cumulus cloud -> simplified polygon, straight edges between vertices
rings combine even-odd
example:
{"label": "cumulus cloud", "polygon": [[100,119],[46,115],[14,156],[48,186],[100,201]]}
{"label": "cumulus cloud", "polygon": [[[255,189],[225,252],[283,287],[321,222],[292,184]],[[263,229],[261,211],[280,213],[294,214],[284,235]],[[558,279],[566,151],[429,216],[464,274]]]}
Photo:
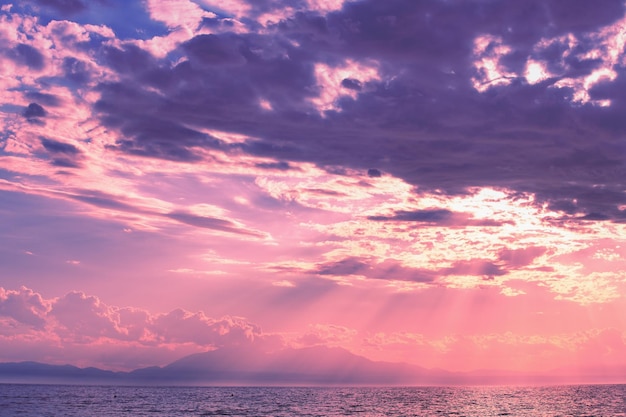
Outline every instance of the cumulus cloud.
{"label": "cumulus cloud", "polygon": [[152,0],[147,2],[147,7],[152,19],[164,22],[171,28],[175,28],[181,26],[192,33],[197,28],[204,18],[214,18],[216,14],[205,11],[197,4],[188,0],[176,0],[156,1]]}
{"label": "cumulus cloud", "polygon": [[172,347],[192,345],[201,350],[242,346],[259,346],[268,347],[281,341],[273,335],[264,333],[260,327],[244,318],[228,316],[217,318],[208,317],[201,311],[193,313],[182,309],[176,309],[168,313],[154,314],[142,309],[127,307],[122,308],[108,305],[97,297],[74,291],[55,299],[45,299],[39,294],[30,289],[23,287],[16,291],[0,289],[0,315],[37,330],[46,330],[50,337],[58,337],[70,344],[117,343],[126,343],[143,346],[157,346],[164,345]]}
{"label": "cumulus cloud", "polygon": [[235,317],[226,317],[217,320],[207,317],[202,312],[190,313],[180,309],[155,317],[152,323],[151,328],[159,341],[167,343],[176,342],[191,342],[201,345],[215,347],[251,345],[255,339],[261,337],[261,331],[259,327],[248,322],[244,319]]}
{"label": "cumulus cloud", "polygon": [[21,287],[17,290],[7,290],[0,287],[0,316],[8,317],[19,323],[25,324],[34,328],[40,329],[44,327],[46,323],[46,318],[51,304],[49,300],[44,300],[41,295],[25,287]]}
{"label": "cumulus cloud", "polygon": [[298,337],[294,342],[299,346],[313,346],[317,345],[334,346],[339,346],[343,344],[349,344],[358,332],[354,329],[343,326],[328,324],[316,324],[314,325],[310,325],[308,331],[304,334]]}
{"label": "cumulus cloud", "polygon": [[118,325],[119,320],[116,311],[103,303],[95,296],[88,296],[80,292],[71,292],[60,298],[55,301],[49,314],[50,318],[54,319],[59,323],[62,333],[78,341],[88,340],[101,337],[118,338],[121,333],[121,330]]}

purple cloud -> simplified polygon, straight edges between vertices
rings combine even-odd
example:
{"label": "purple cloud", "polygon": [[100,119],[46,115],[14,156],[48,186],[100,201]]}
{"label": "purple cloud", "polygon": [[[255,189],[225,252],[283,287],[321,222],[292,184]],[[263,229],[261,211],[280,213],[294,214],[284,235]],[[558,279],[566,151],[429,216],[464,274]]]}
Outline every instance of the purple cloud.
{"label": "purple cloud", "polygon": [[80,0],[36,0],[35,2],[41,5],[45,6],[50,7],[62,13],[69,14],[73,14],[84,10],[88,7]]}
{"label": "purple cloud", "polygon": [[[239,148],[246,153],[289,161],[308,161],[327,167],[339,165],[368,170],[374,165],[425,190],[438,189],[453,195],[473,186],[505,187],[538,195],[538,202],[555,203],[576,200],[576,213],[600,213],[593,220],[614,219],[620,215],[616,207],[626,201],[617,192],[623,161],[616,158],[614,132],[624,130],[615,117],[622,107],[618,99],[608,109],[572,105],[570,89],[553,87],[563,74],[535,85],[514,79],[508,86],[497,86],[482,94],[471,86],[472,39],[487,32],[513,48],[501,62],[510,71],[522,72],[524,61],[542,37],[554,37],[571,30],[583,39],[589,31],[611,23],[623,13],[622,5],[608,0],[606,7],[589,10],[590,20],[576,21],[584,2],[565,7],[562,2],[524,4],[524,8],[498,2],[461,4],[398,2],[382,4],[368,1],[346,4],[343,9],[324,16],[303,12],[281,22],[266,34],[215,34],[198,36],[180,46],[181,62],[169,68],[136,48],[110,49],[107,56],[112,69],[124,73],[129,79],[118,84],[102,84],[102,98],[98,104],[104,122],[112,127],[120,126],[127,137],[118,143],[121,151],[160,158],[197,161],[191,146],[212,147],[182,124],[234,131],[258,138]],[[314,63],[338,64],[337,54],[357,60],[373,59],[378,61],[384,78],[367,91],[353,79],[342,80],[343,88],[360,90],[356,100],[339,101],[339,111],[326,113],[325,118],[316,117],[308,100],[315,95]],[[272,103],[273,111],[268,113],[257,105],[260,96]],[[173,134],[157,134],[152,127],[157,119],[164,127]],[[597,132],[594,145],[584,140],[586,130]],[[579,66],[579,74],[589,74],[597,65]],[[607,182],[602,191],[591,188],[599,178]],[[158,97],[147,91],[156,86],[165,95]],[[562,187],[565,181],[577,181],[578,187]],[[581,53],[592,46],[580,44]]]}
{"label": "purple cloud", "polygon": [[463,213],[456,213],[446,209],[425,209],[423,210],[405,211],[401,210],[396,212],[391,216],[369,216],[368,219],[375,221],[390,221],[411,222],[420,223],[426,225],[432,225],[452,227],[481,226],[500,226],[504,223],[488,219],[474,219],[471,215]]}
{"label": "purple cloud", "polygon": [[356,275],[361,275],[375,279],[404,281],[417,282],[432,282],[436,279],[435,271],[422,270],[403,266],[400,262],[392,260],[386,260],[382,262],[373,262],[363,258],[353,257],[349,257],[337,261],[320,264],[314,272],[322,276],[327,275],[341,276]]}
{"label": "purple cloud", "polygon": [[8,51],[7,56],[12,59],[17,63],[21,65],[25,66],[33,70],[39,70],[43,69],[45,62],[44,57],[38,49],[32,46],[27,44],[20,43],[12,50]]}
{"label": "purple cloud", "polygon": [[26,109],[24,110],[23,115],[28,119],[34,119],[41,118],[46,116],[46,112],[44,108],[40,105],[36,103],[30,103]]}

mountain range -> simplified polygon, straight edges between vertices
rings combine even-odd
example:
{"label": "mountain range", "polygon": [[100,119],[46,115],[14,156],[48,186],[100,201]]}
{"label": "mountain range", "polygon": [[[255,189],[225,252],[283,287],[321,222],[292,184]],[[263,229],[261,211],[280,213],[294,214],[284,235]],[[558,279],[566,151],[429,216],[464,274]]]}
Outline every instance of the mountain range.
{"label": "mountain range", "polygon": [[625,383],[626,368],[604,370],[600,373],[588,370],[585,377],[574,381],[572,372],[561,370],[531,375],[523,373],[501,372],[489,370],[466,372],[452,372],[434,369],[428,369],[404,363],[376,362],[342,349],[318,346],[299,349],[286,349],[271,353],[263,353],[249,348],[221,349],[190,355],[165,366],[142,368],[129,372],[116,372],[93,368],[80,368],[69,365],[51,365],[34,362],[0,363],[0,382],[27,383],[112,384],[143,385],[347,385],[445,385],[470,384],[538,384],[612,382]]}

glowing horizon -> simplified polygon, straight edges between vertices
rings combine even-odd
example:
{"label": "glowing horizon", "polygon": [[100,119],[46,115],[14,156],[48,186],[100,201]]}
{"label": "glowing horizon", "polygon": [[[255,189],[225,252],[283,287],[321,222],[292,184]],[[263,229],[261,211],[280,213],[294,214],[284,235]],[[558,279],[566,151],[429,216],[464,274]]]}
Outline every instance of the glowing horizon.
{"label": "glowing horizon", "polygon": [[0,161],[0,362],[29,360],[121,370],[168,363],[189,354],[246,345],[265,351],[312,346],[341,347],[369,359],[457,371],[488,369],[531,374],[549,369],[601,375],[608,369],[626,366],[626,161],[624,109],[626,15],[623,1],[604,0],[595,6],[585,2],[431,2],[321,1],[183,0],[122,2],[1,1]]}

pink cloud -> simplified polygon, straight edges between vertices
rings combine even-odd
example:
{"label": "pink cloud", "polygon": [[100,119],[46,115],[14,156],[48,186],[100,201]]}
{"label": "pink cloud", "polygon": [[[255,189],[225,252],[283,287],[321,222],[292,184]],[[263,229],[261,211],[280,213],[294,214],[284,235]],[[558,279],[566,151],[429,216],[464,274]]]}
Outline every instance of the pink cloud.
{"label": "pink cloud", "polygon": [[61,336],[79,343],[88,343],[103,338],[114,340],[119,340],[151,345],[158,344],[172,345],[181,344],[194,344],[208,349],[227,346],[250,345],[265,336],[259,327],[243,318],[229,316],[216,319],[207,316],[202,312],[191,313],[180,308],[164,314],[151,314],[144,310],[133,308],[120,308],[107,305],[94,296],[88,296],[80,292],[72,292],[53,301],[52,306],[47,318],[59,326],[52,329]]}
{"label": "pink cloud", "polygon": [[183,27],[192,34],[205,17],[217,17],[214,13],[205,11],[194,2],[187,0],[148,0],[146,4],[151,17],[155,20],[165,22],[169,28]]}
{"label": "pink cloud", "polygon": [[535,246],[529,246],[529,247],[517,249],[501,249],[498,255],[499,260],[505,263],[507,267],[514,268],[524,267],[532,263],[535,259],[547,252],[547,248]]}
{"label": "pink cloud", "polygon": [[126,307],[117,309],[117,317],[119,318],[119,322],[118,326],[122,329],[125,336],[128,340],[137,341],[141,343],[154,343],[154,336],[150,331],[148,327],[151,320],[151,315],[145,310],[136,308]]}
{"label": "pink cloud", "polygon": [[[1,354],[0,360],[6,360],[44,358],[53,363],[59,363],[65,355],[54,347],[61,344],[69,351],[81,352],[76,358],[77,363],[87,363],[98,356],[87,352],[91,350],[116,357],[112,363],[126,361],[131,369],[139,364],[145,365],[164,364],[164,357],[171,361],[186,354],[224,347],[251,346],[270,350],[282,346],[282,339],[276,335],[264,333],[259,326],[243,318],[228,316],[216,319],[207,316],[202,312],[193,313],[180,309],[160,314],[152,314],[142,309],[127,307],[121,308],[105,304],[97,297],[74,291],[55,299],[45,299],[30,289],[23,287],[16,291],[0,289],[0,318],[5,317],[10,321],[0,320],[0,336],[9,348]],[[133,363],[134,353],[145,352],[151,359],[144,358]],[[17,328],[14,323],[27,326]]]}
{"label": "pink cloud", "polygon": [[223,13],[233,15],[239,18],[242,17],[247,17],[247,16],[251,9],[249,2],[242,0],[223,0],[219,1],[215,0],[200,0],[200,3],[215,10],[223,12]]}
{"label": "pink cloud", "polygon": [[[461,336],[457,335],[434,339],[418,334],[403,333],[374,335],[366,338],[365,351],[374,357],[385,358],[384,352],[393,352],[397,358],[411,362],[416,356],[436,367],[465,371],[487,369],[534,373],[558,370],[563,373],[573,373],[580,368],[598,369],[609,364],[620,365],[626,364],[623,353],[626,348],[626,333],[610,327],[610,329],[545,336],[539,335],[524,336],[510,332]],[[372,353],[371,348],[378,349],[380,353]]]}
{"label": "pink cloud", "polygon": [[625,351],[626,353],[626,333],[615,328],[607,328],[597,331],[589,331],[582,335],[577,341],[580,347],[577,353],[577,361],[575,362],[578,367],[584,367],[603,366],[608,367],[616,363],[622,363],[626,362]]}
{"label": "pink cloud", "polygon": [[344,326],[329,324],[317,324],[313,325],[310,325],[308,331],[295,340],[297,346],[313,346],[317,345],[336,346],[351,344],[357,333],[356,329],[351,329]]}
{"label": "pink cloud", "polygon": [[46,25],[44,31],[54,43],[56,47],[63,47],[65,53],[71,51],[80,55],[84,54],[84,48],[80,48],[79,44],[90,41],[93,35],[97,35],[106,38],[111,39],[115,38],[114,32],[109,28],[102,25],[98,26],[94,25],[83,25],[66,20],[60,21],[53,20]]}
{"label": "pink cloud", "polygon": [[[0,315],[7,319],[0,321],[0,341],[4,345],[0,360],[37,360],[63,364],[72,353],[72,363],[79,365],[99,365],[111,369],[132,369],[139,366],[163,365],[187,354],[221,348],[255,347],[261,351],[270,351],[286,346],[339,346],[375,360],[408,362],[423,366],[454,370],[497,369],[509,371],[539,371],[562,367],[564,373],[572,373],[583,367],[603,367],[624,363],[623,353],[626,348],[626,333],[618,327],[588,327],[594,322],[582,322],[570,332],[554,333],[549,326],[561,326],[550,321],[559,320],[560,312],[547,312],[539,317],[542,325],[525,328],[517,323],[523,312],[517,310],[526,303],[509,301],[494,291],[490,297],[498,297],[483,306],[476,304],[458,319],[458,327],[439,328],[436,324],[451,320],[457,314],[445,316],[445,306],[464,304],[462,300],[442,300],[442,311],[416,309],[425,299],[412,301],[414,326],[425,331],[392,331],[381,321],[375,325],[382,330],[373,334],[368,329],[382,310],[367,311],[354,305],[355,315],[363,320],[363,324],[352,327],[336,324],[303,324],[314,316],[307,313],[299,319],[293,315],[294,330],[282,333],[268,333],[245,318],[228,316],[213,318],[200,311],[192,312],[181,309],[156,314],[140,308],[110,306],[97,297],[78,292],[71,292],[58,298],[47,299],[26,287],[16,291],[0,289]],[[498,303],[506,303],[511,310],[506,317],[489,318]],[[570,303],[570,310],[562,312],[573,317],[582,308]],[[363,292],[359,300],[371,308],[373,299]],[[400,316],[406,318],[406,313],[401,304],[395,304]],[[331,297],[326,308],[338,302],[341,298]],[[430,326],[427,318],[436,315],[439,319]],[[388,313],[383,316],[392,323],[398,322]],[[347,315],[343,315],[344,320],[358,323]],[[488,333],[484,329],[500,329]],[[336,315],[332,310],[325,317]],[[529,313],[524,313],[527,325]],[[490,321],[486,327],[478,324]],[[296,291],[297,287],[283,290]]]}
{"label": "pink cloud", "polygon": [[14,291],[5,289],[0,287],[0,316],[8,317],[18,322],[37,328],[43,328],[46,322],[46,315],[50,309],[50,302],[43,299],[40,295],[27,288],[22,286],[19,290]]}
{"label": "pink cloud", "polygon": [[178,309],[169,313],[157,316],[152,321],[150,327],[159,342],[172,343],[190,342],[209,347],[235,346],[252,344],[255,340],[262,335],[260,328],[242,318],[232,317],[224,317],[220,319],[209,318],[201,312],[193,313]]}
{"label": "pink cloud", "polygon": [[61,335],[74,339],[76,341],[87,341],[101,337],[120,338],[122,331],[118,325],[119,321],[117,311],[101,302],[96,296],[87,296],[83,293],[79,292],[71,292],[60,298],[55,301],[49,314],[49,316],[58,322],[61,327]]}

